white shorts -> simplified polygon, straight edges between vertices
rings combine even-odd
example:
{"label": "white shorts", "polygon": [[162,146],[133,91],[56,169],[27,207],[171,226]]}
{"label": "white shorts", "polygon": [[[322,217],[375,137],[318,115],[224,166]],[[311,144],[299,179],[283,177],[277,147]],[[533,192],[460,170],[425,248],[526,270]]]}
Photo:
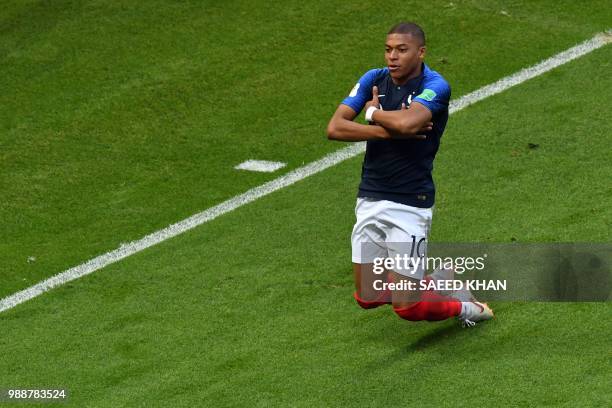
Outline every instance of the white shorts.
{"label": "white shorts", "polygon": [[[427,242],[432,220],[432,208],[419,208],[389,201],[370,198],[358,198],[355,210],[356,222],[353,228],[351,237],[352,247],[352,262],[360,264],[367,264],[374,263],[376,258],[394,258],[398,255],[402,257],[425,257],[427,252]],[[408,273],[400,268],[392,268],[396,272],[414,279],[422,279],[426,268],[415,268]]]}

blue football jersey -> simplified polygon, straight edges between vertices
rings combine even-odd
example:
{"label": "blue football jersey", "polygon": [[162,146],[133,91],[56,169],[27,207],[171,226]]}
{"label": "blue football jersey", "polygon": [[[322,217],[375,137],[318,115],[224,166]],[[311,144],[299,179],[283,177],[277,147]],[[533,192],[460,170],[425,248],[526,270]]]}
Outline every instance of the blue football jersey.
{"label": "blue football jersey", "polygon": [[400,86],[394,84],[387,68],[373,69],[363,75],[342,103],[352,108],[356,113],[360,113],[366,102],[372,99],[372,87],[377,86],[382,110],[400,110],[402,104],[420,103],[432,112],[433,129],[426,133],[426,140],[409,139],[373,140],[368,141],[362,168],[362,173],[358,196],[382,199],[427,209],[435,204],[435,187],[432,175],[433,162],[440,144],[440,140],[448,120],[448,110],[451,91],[448,83],[440,74],[423,64],[421,75]]}

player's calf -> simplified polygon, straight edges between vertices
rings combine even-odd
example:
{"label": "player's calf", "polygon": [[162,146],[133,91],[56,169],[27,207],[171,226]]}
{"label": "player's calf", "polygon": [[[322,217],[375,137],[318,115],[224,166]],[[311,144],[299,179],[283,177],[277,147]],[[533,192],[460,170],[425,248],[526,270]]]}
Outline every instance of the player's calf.
{"label": "player's calf", "polygon": [[406,306],[399,304],[394,304],[394,310],[397,315],[403,319],[411,321],[438,321],[443,320],[460,315],[462,308],[462,303],[454,299],[436,294],[432,292],[423,292],[419,301]]}

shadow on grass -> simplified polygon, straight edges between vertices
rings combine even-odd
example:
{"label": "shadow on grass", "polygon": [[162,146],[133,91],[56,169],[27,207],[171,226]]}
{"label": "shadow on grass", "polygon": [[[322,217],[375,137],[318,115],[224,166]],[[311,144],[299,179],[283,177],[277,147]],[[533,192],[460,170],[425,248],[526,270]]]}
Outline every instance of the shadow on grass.
{"label": "shadow on grass", "polygon": [[496,323],[496,319],[507,310],[516,306],[514,303],[505,302],[491,305],[496,314],[495,320],[478,323],[474,328],[463,328],[458,320],[449,320],[442,322],[434,322],[428,324],[438,324],[441,326],[428,331],[420,336],[413,342],[403,349],[408,352],[421,351],[449,343],[449,346],[452,346],[452,342],[456,341],[458,337],[462,337],[471,333],[482,333]]}
{"label": "shadow on grass", "polygon": [[452,324],[448,324],[444,326],[436,328],[432,331],[430,331],[423,335],[418,337],[415,341],[403,348],[403,351],[412,352],[422,351],[429,348],[436,347],[448,342],[452,342],[464,330],[458,322]]}
{"label": "shadow on grass", "polygon": [[[451,348],[455,346],[458,341],[464,341],[467,336],[472,336],[476,334],[480,337],[493,329],[492,325],[495,325],[496,321],[483,322],[472,328],[463,328],[458,320],[454,319],[437,322],[421,322],[415,323],[404,321],[400,322],[401,326],[398,330],[397,321],[385,326],[381,333],[378,334],[378,339],[383,338],[386,342],[390,342],[398,346],[388,359],[389,361],[393,361],[411,356],[415,353],[426,352],[437,352],[448,347]],[[497,316],[502,312],[514,306],[512,303],[501,303],[494,306]]]}
{"label": "shadow on grass", "polygon": [[374,370],[400,363],[404,364],[410,360],[419,361],[418,355],[443,355],[453,349],[459,344],[464,348],[476,347],[480,349],[493,341],[495,329],[499,322],[503,324],[503,316],[510,310],[514,310],[521,305],[514,302],[497,302],[491,305],[496,314],[496,319],[492,321],[479,323],[474,328],[463,328],[457,319],[450,319],[438,322],[410,322],[399,319],[389,310],[374,313],[366,319],[362,318],[360,324],[371,325],[372,330],[363,338],[372,345],[386,351],[376,358],[371,359],[368,368]]}

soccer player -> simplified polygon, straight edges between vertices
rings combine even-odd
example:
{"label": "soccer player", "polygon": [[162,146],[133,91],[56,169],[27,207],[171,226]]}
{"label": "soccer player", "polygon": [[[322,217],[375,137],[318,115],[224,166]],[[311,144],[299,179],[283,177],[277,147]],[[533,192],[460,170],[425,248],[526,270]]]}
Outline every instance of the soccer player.
{"label": "soccer player", "polygon": [[[385,48],[386,68],[372,69],[364,74],[334,113],[327,128],[328,139],[351,142],[367,141],[356,207],[356,221],[352,233],[352,257],[356,288],[354,298],[361,307],[368,309],[392,302],[394,310],[401,318],[412,321],[436,321],[458,316],[464,326],[473,326],[475,322],[493,318],[493,312],[486,304],[477,302],[468,293],[457,297],[444,296],[437,292],[418,289],[422,279],[446,279],[449,271],[438,270],[425,278],[425,268],[414,264],[401,268],[396,265],[384,272],[387,282],[412,282],[410,289],[382,290],[373,283],[380,277],[371,271],[377,259],[400,256],[426,256],[426,248],[435,198],[435,190],[432,176],[433,162],[448,119],[450,88],[446,80],[423,62],[426,52],[424,31],[415,23],[400,23],[391,28],[386,37]],[[364,109],[368,125],[353,122],[355,118]]]}

